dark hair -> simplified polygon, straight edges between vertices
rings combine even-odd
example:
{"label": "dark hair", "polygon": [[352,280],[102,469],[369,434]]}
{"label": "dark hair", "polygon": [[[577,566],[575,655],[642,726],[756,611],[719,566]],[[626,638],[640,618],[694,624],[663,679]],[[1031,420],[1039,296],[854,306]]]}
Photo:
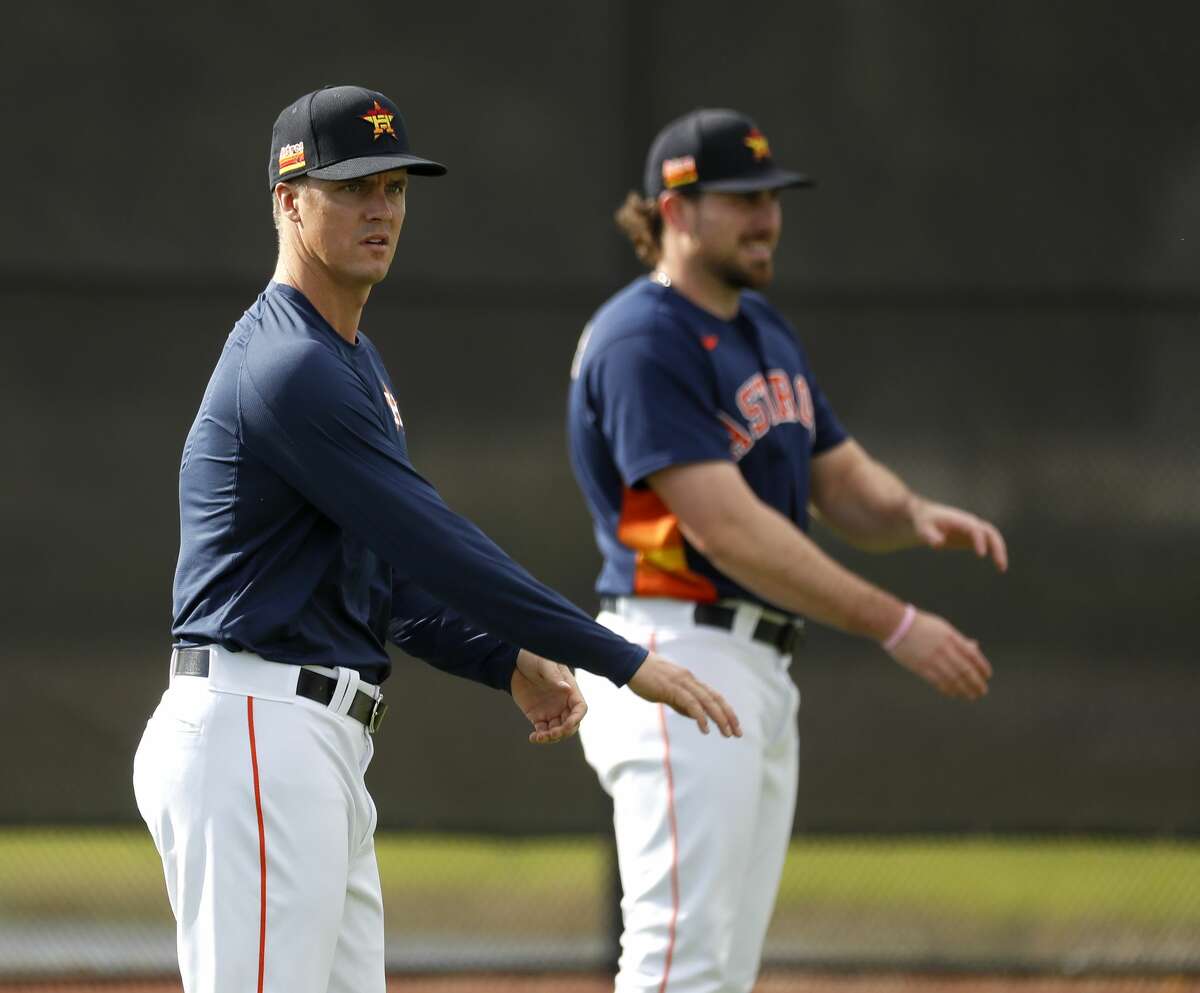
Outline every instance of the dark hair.
{"label": "dark hair", "polygon": [[661,241],[663,222],[656,200],[644,197],[631,190],[614,214],[616,224],[630,240],[639,259],[648,267],[652,268],[657,265],[661,255]]}

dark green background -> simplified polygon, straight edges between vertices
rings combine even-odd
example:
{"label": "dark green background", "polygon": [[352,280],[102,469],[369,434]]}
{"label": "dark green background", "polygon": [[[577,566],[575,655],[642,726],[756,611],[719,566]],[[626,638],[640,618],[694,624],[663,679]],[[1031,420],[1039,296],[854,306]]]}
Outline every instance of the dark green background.
{"label": "dark green background", "polygon": [[[868,644],[817,629],[794,669],[803,694],[800,828],[828,830],[1081,829],[1194,832],[1200,827],[1200,724],[1195,718],[1200,534],[1196,324],[1200,199],[1200,125],[1194,80],[1200,15],[1182,3],[800,3],[448,3],[429,7],[376,4],[189,7],[47,3],[9,13],[0,47],[4,140],[0,253],[2,472],[0,491],[0,737],[9,787],[0,796],[0,822],[133,820],[130,764],[143,721],[166,682],[179,449],[226,332],[271,273],[274,249],[265,176],[271,120],[284,104],[322,83],[360,82],[387,91],[404,109],[417,151],[450,164],[446,180],[415,182],[393,276],[374,294],[363,323],[389,362],[417,466],[527,567],[590,610],[596,561],[586,513],[567,469],[562,419],[570,355],[589,312],[639,269],[610,220],[659,125],[696,105],[732,105],[753,114],[781,161],[818,177],[816,190],[787,195],[775,300],[796,324],[838,413],[859,439],[920,490],[992,517],[1009,537],[1013,570],[1001,578],[964,556],[851,554],[819,536],[845,562],[978,636],[998,669],[991,696],[974,707],[939,699]],[[385,824],[526,832],[602,828],[608,807],[575,745],[533,750],[508,700],[399,658],[371,782]]]}

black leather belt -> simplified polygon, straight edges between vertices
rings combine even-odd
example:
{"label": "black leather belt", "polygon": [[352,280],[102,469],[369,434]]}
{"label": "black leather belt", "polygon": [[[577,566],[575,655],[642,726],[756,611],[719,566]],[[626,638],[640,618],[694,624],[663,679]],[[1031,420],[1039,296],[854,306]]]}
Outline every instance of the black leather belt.
{"label": "black leather belt", "polygon": [[[774,648],[780,654],[794,655],[803,643],[805,634],[803,618],[797,617],[785,622],[777,622],[761,616],[751,638]],[[737,613],[737,608],[715,604],[697,603],[693,609],[693,619],[696,624],[732,631]],[[617,610],[619,597],[603,596],[600,603],[603,609],[613,611]]]}
{"label": "black leather belt", "polygon": [[[296,688],[296,694],[326,706],[330,703],[337,686],[337,680],[305,668],[300,668]],[[358,690],[346,714],[365,725],[370,733],[375,733],[387,710],[387,705],[368,693]],[[174,675],[208,677],[210,668],[210,653],[208,648],[177,648],[175,652]]]}

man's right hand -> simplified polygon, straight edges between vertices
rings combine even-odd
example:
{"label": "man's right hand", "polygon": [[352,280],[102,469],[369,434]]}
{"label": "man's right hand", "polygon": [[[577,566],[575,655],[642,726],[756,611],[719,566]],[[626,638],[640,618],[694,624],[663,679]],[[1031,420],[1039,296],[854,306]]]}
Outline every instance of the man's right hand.
{"label": "man's right hand", "polygon": [[987,693],[987,680],[992,676],[992,668],[976,641],[968,639],[940,616],[918,611],[910,629],[890,653],[895,660],[948,696],[976,700]]}
{"label": "man's right hand", "polygon": [[677,712],[696,721],[702,733],[708,734],[708,719],[713,719],[724,737],[743,735],[735,712],[720,694],[699,680],[687,669],[670,662],[656,653],[651,652],[628,682],[630,689],[640,697],[651,702],[666,704]]}

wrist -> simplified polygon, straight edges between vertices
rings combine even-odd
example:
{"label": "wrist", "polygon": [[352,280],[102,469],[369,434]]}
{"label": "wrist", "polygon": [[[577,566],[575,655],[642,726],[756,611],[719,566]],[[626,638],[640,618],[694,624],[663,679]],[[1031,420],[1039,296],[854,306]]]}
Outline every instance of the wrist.
{"label": "wrist", "polygon": [[907,603],[904,608],[901,618],[892,631],[881,643],[884,650],[891,652],[900,644],[908,633],[916,620],[917,610],[912,603]]}
{"label": "wrist", "polygon": [[914,535],[918,534],[920,518],[926,504],[926,500],[910,490],[906,495],[903,503],[904,519]]}

